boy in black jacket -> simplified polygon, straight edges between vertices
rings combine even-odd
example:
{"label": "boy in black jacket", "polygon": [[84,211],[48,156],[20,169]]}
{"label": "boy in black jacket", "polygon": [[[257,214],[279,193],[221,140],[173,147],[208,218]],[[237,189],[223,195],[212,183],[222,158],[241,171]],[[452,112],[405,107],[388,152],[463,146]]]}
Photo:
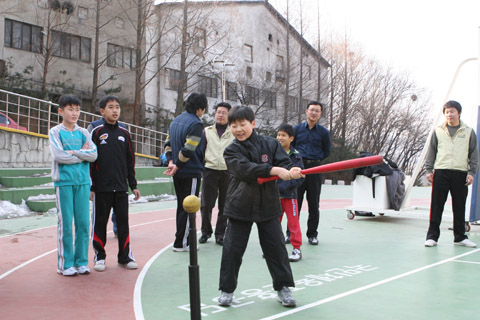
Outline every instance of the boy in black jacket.
{"label": "boy in black jacket", "polygon": [[[278,187],[281,200],[282,212],[286,213],[290,235],[285,239],[287,243],[291,243],[294,249],[289,257],[290,262],[297,262],[302,258],[302,254],[300,248],[302,244],[302,235],[299,220],[297,196],[297,188],[302,184],[304,179],[294,179],[287,181],[278,181]],[[294,166],[304,169],[301,155],[291,144],[294,139],[295,132],[293,126],[285,123],[280,126],[277,132],[277,139],[289,157]],[[282,221],[283,214],[279,220]]]}
{"label": "boy in black jacket", "polygon": [[257,183],[257,178],[277,175],[283,180],[302,178],[301,169],[293,165],[278,141],[271,137],[259,135],[254,131],[255,124],[254,113],[250,107],[238,106],[231,109],[228,118],[229,124],[235,139],[224,151],[224,156],[231,179],[228,187],[224,215],[229,218],[224,238],[219,287],[221,294],[218,300],[220,305],[227,306],[232,304],[234,290],[236,289],[239,270],[253,223],[257,224],[258,232],[263,253],[273,281],[273,287],[278,293],[278,301],[285,306],[292,307],[296,305],[296,301],[292,296],[288,287],[294,287],[294,282],[279,218],[282,213],[277,186],[275,181],[265,183],[261,185]]}
{"label": "boy in black jacket", "polygon": [[137,265],[130,248],[128,217],[128,187],[130,187],[135,196],[135,200],[140,199],[140,194],[135,177],[135,157],[130,134],[127,129],[119,125],[118,119],[120,115],[120,103],[118,98],[114,96],[106,96],[99,101],[99,108],[105,122],[95,127],[92,132],[92,141],[97,145],[98,157],[96,161],[91,164],[91,177],[92,181],[91,198],[94,202],[93,216],[92,220],[93,228],[93,246],[95,253],[94,264],[94,271],[105,271],[105,263],[106,227],[111,209],[115,211],[118,230],[118,253],[117,260],[119,265],[128,269],[137,269]]}

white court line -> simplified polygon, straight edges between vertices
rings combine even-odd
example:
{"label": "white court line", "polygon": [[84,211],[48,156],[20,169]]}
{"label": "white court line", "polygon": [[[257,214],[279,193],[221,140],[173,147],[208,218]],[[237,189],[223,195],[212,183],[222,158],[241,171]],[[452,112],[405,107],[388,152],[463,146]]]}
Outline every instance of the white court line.
{"label": "white court line", "polygon": [[47,255],[53,253],[57,251],[57,249],[54,249],[36,257],[25,262],[21,264],[14,268],[13,268],[6,272],[1,275],[0,276],[0,280],[12,273],[39,259],[42,258]]}
{"label": "white court line", "polygon": [[454,262],[465,263],[475,264],[479,264],[480,266],[480,262],[469,261],[461,260],[454,260]]}
{"label": "white court line", "polygon": [[276,319],[318,306],[350,295],[385,284],[399,279],[437,266],[457,259],[480,251],[480,248],[460,255],[453,257],[422,267],[389,278],[358,288],[349,291],[317,301],[317,302],[312,303],[284,312],[261,319],[262,320],[269,320]]}
{"label": "white court line", "polygon": [[137,279],[134,290],[134,295],[133,304],[135,316],[135,320],[145,320],[142,307],[141,295],[141,291],[144,279],[150,267],[160,255],[164,252],[169,248],[173,246],[173,242],[156,253],[144,266],[141,271]]}
{"label": "white court line", "polygon": [[[57,251],[57,249],[55,249],[44,253],[25,262],[15,267],[0,275],[0,280],[4,278],[15,271],[16,271],[28,265],[41,258]],[[176,219],[177,218],[169,218],[165,219],[157,220],[145,223],[129,226],[131,228],[137,227],[160,222]],[[107,233],[111,233],[114,231],[110,231]]]}

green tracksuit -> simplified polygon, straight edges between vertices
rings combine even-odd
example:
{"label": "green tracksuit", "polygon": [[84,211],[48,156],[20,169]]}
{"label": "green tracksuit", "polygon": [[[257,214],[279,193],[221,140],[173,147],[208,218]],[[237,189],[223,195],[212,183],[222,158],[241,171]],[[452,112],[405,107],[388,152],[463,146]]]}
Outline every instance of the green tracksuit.
{"label": "green tracksuit", "polygon": [[[52,171],[52,176],[56,193],[58,217],[57,235],[58,247],[58,270],[65,270],[72,267],[86,266],[88,262],[89,230],[89,198],[91,182],[89,174],[89,162],[95,161],[97,157],[97,150],[87,130],[76,125],[72,131],[68,130],[64,125],[60,124],[50,130],[49,137],[53,164]],[[75,243],[73,239],[72,221],[75,225]],[[74,150],[73,155],[69,154],[68,150]],[[89,147],[82,150],[85,145]]]}

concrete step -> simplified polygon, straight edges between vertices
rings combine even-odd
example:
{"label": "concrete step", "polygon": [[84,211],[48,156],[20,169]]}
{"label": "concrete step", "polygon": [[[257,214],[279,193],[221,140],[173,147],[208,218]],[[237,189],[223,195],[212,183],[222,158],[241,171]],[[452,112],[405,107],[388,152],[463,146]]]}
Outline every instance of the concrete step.
{"label": "concrete step", "polygon": [[0,168],[0,177],[16,177],[14,176],[20,177],[29,176],[50,174],[51,170],[51,168]]}
{"label": "concrete step", "polygon": [[[152,196],[171,195],[175,194],[174,190],[173,181],[169,178],[161,178],[161,179],[145,181],[139,181],[137,186],[142,196]],[[56,203],[55,199],[41,199],[39,200],[27,200],[26,203],[29,208],[33,211],[38,212],[46,212],[50,209],[56,207]],[[54,194],[53,188],[51,188],[52,193],[40,193],[36,195],[45,194]],[[132,193],[129,189],[129,194],[133,194]],[[20,201],[21,204],[21,198]]]}
{"label": "concrete step", "polygon": [[35,200],[31,201],[27,199],[26,204],[29,208],[31,210],[35,212],[46,212],[50,210],[51,209],[56,208],[56,202],[53,198],[53,200]]}
{"label": "concrete step", "polygon": [[0,184],[8,188],[19,188],[26,187],[37,186],[45,184],[50,183],[52,182],[52,178],[48,175],[49,176],[29,176],[7,177],[0,177]]}

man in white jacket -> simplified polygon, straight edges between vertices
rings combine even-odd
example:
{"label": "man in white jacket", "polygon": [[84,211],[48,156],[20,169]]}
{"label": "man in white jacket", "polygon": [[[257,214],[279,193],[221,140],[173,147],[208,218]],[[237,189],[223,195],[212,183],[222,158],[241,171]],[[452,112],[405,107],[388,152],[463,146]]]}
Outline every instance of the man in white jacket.
{"label": "man in white jacket", "polygon": [[223,216],[223,212],[229,179],[229,176],[223,155],[225,148],[233,141],[234,137],[228,125],[228,113],[231,108],[230,104],[223,102],[219,102],[215,107],[215,123],[204,130],[204,135],[206,140],[205,155],[205,170],[203,173],[201,208],[202,223],[201,228],[202,235],[199,239],[199,243],[205,243],[211,236],[213,232],[211,222],[212,211],[218,196],[218,213],[215,231],[215,240],[217,244],[223,245],[223,239],[228,219]]}
{"label": "man in white jacket", "polygon": [[452,199],[452,205],[454,220],[454,241],[455,245],[470,247],[477,247],[465,234],[465,207],[468,190],[468,186],[472,184],[478,167],[478,151],[476,135],[473,129],[467,126],[460,118],[462,108],[459,102],[453,101],[447,101],[442,109],[446,119],[445,123],[437,127],[431,139],[425,164],[428,181],[432,183],[432,192],[430,222],[425,244],[426,248],[436,246],[440,233],[440,225],[445,203],[450,192]]}

